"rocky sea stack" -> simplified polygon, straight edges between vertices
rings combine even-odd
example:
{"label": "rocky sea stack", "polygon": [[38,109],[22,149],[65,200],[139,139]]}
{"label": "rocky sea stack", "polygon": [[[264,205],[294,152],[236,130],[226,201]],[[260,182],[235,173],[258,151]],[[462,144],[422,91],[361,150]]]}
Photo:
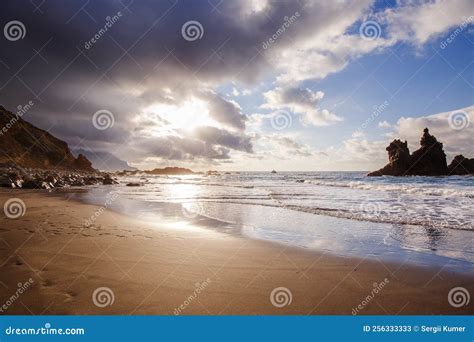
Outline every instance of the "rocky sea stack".
{"label": "rocky sea stack", "polygon": [[403,142],[398,139],[392,141],[386,149],[388,151],[389,163],[380,170],[369,173],[368,176],[380,176],[384,175],[399,176],[407,176],[411,175],[430,176],[459,175],[474,174],[474,159],[468,159],[461,155],[455,157],[449,166],[447,164],[446,155],[443,149],[443,144],[430,134],[428,128],[425,128],[423,135],[420,140],[421,147],[417,150],[410,154],[407,141]]}

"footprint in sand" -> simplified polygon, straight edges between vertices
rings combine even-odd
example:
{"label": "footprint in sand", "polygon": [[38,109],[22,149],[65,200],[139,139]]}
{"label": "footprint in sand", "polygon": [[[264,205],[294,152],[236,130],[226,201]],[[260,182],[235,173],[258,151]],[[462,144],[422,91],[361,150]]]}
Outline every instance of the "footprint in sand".
{"label": "footprint in sand", "polygon": [[152,239],[152,237],[151,236],[139,235],[133,235],[133,237],[139,237],[148,239]]}
{"label": "footprint in sand", "polygon": [[77,296],[77,293],[76,293],[72,291],[69,291],[64,294],[66,297],[64,301],[65,302],[69,302],[74,301]]}
{"label": "footprint in sand", "polygon": [[24,263],[20,260],[22,259],[16,258],[13,260],[13,264],[17,266],[22,266]]}
{"label": "footprint in sand", "polygon": [[53,284],[51,280],[47,279],[45,279],[45,280],[41,282],[41,287],[44,288],[48,288],[52,286]]}

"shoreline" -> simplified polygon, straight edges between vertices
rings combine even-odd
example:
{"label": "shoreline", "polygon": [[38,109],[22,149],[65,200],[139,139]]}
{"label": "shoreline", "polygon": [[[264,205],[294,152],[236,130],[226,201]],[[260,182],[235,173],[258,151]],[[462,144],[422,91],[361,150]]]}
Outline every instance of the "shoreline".
{"label": "shoreline", "polygon": [[[0,233],[0,246],[2,281],[0,288],[1,304],[11,297],[19,283],[23,284],[31,278],[34,283],[1,314],[158,314],[174,315],[180,307],[179,314],[219,315],[254,314],[280,315],[285,314],[351,314],[381,283],[385,284],[375,296],[359,310],[356,314],[473,314],[472,304],[457,309],[450,306],[447,299],[449,290],[462,285],[473,294],[473,275],[454,273],[441,267],[425,267],[375,260],[346,257],[237,236],[220,232],[203,230],[181,222],[171,223],[151,223],[137,220],[110,210],[103,210],[90,227],[84,225],[85,219],[95,214],[100,207],[37,192],[0,191],[1,203],[14,196],[22,199],[26,205],[25,215],[13,220],[2,215]],[[94,291],[103,287],[112,289],[114,304],[103,307],[95,305],[92,299]],[[280,307],[271,304],[272,291],[279,288],[287,288],[292,299],[288,305]],[[196,288],[202,288],[195,297]]]}
{"label": "shoreline", "polygon": [[[474,260],[469,249],[458,250],[454,249],[462,242],[471,239],[471,231],[458,229],[448,231],[449,238],[445,238],[438,230],[427,229],[423,226],[397,224],[321,214],[263,203],[240,203],[216,200],[184,203],[143,201],[138,198],[128,199],[127,190],[119,187],[115,189],[126,194],[117,196],[110,200],[110,194],[114,192],[102,187],[68,192],[69,197],[81,203],[96,205],[106,204],[106,208],[133,218],[139,215],[142,220],[152,222],[158,220],[172,223],[184,220],[199,228],[233,235],[238,237],[271,243],[285,247],[289,246],[320,253],[324,252],[341,257],[369,258],[397,264],[406,263],[423,267],[449,265],[450,271],[460,273],[474,272]],[[250,212],[251,219],[244,223],[235,223],[234,218],[240,219]],[[414,244],[409,240],[413,237],[426,240],[423,247],[420,242]],[[188,204],[199,213],[194,213],[183,210]],[[299,226],[298,230],[285,230],[284,226]],[[218,210],[208,210],[210,206],[217,206]],[[62,196],[60,192],[50,194],[54,196]]]}

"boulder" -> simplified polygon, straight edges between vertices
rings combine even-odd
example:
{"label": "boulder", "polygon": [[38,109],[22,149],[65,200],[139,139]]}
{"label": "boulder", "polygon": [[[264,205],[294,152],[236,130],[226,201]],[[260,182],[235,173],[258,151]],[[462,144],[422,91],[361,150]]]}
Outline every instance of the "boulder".
{"label": "boulder", "polygon": [[49,169],[23,168],[8,165],[5,167],[0,167],[0,187],[6,187],[32,189],[45,189],[50,190],[54,188],[63,187],[76,186],[93,185],[104,182],[107,184],[117,184],[119,183],[108,174],[99,174],[86,171],[79,171],[73,172],[58,169],[56,170]]}
{"label": "boulder", "polygon": [[450,165],[448,167],[448,174],[451,175],[461,175],[474,174],[474,158],[468,159],[470,158],[466,158],[462,155],[456,155]]}
{"label": "boulder", "polygon": [[41,189],[42,187],[42,181],[35,178],[33,178],[29,176],[28,176],[24,178],[23,186],[21,187],[28,189]]}
{"label": "boulder", "polygon": [[55,187],[54,186],[52,183],[46,182],[42,181],[44,182],[41,182],[41,188],[49,190]]}
{"label": "boulder", "polygon": [[84,181],[85,185],[94,185],[98,183],[98,179],[97,178],[93,176],[88,176],[90,177],[84,177]]}
{"label": "boulder", "polygon": [[113,179],[109,174],[106,174],[103,178],[103,185],[107,185],[118,184],[118,182]]}
{"label": "boulder", "polygon": [[15,183],[12,180],[12,179],[7,176],[0,176],[0,187],[8,187],[12,188],[16,187]]}
{"label": "boulder", "polygon": [[81,178],[76,178],[72,180],[68,183],[71,186],[82,186],[86,185],[83,179]]}

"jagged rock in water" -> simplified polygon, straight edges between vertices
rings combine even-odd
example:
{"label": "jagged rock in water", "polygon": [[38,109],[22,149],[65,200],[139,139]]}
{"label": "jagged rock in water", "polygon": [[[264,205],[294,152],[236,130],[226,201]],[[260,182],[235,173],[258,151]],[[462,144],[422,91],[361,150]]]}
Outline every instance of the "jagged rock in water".
{"label": "jagged rock in water", "polygon": [[466,158],[462,155],[456,155],[450,165],[448,167],[448,174],[451,175],[459,175],[474,174],[474,158],[468,159],[470,158]]}
{"label": "jagged rock in water", "polygon": [[399,139],[393,141],[387,148],[389,156],[389,162],[383,169],[369,173],[368,176],[375,176],[390,175],[394,176],[411,175],[436,176],[448,174],[448,168],[446,160],[446,155],[443,149],[443,144],[437,140],[434,136],[430,134],[428,128],[425,128],[423,135],[420,140],[421,147],[410,155],[406,140],[403,144]]}
{"label": "jagged rock in water", "polygon": [[443,149],[443,144],[437,141],[437,140],[434,136],[430,134],[428,128],[424,128],[424,133],[420,140],[421,147],[411,155],[411,164],[405,173],[408,175],[424,175],[429,176],[446,175],[448,172],[446,157],[446,155]]}
{"label": "jagged rock in water", "polygon": [[392,141],[386,149],[388,153],[389,157],[389,163],[383,168],[377,171],[370,173],[369,176],[375,176],[388,175],[399,176],[404,174],[410,165],[410,155],[409,150],[407,145],[407,141],[403,142],[397,138],[396,140]]}

